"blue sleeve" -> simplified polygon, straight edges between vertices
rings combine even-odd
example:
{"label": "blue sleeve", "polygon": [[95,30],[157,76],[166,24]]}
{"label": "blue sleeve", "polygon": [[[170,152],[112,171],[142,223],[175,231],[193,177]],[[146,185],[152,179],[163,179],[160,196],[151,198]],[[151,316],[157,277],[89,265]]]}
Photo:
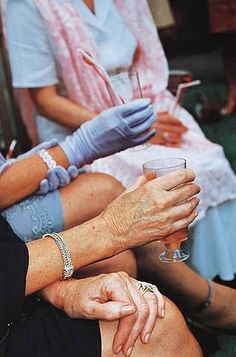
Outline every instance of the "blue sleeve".
{"label": "blue sleeve", "polygon": [[7,26],[7,39],[12,76],[13,87],[24,88],[43,87],[48,85],[52,85],[58,83],[55,59],[47,30],[37,9],[32,0],[9,0],[7,7],[7,16],[6,20]]}

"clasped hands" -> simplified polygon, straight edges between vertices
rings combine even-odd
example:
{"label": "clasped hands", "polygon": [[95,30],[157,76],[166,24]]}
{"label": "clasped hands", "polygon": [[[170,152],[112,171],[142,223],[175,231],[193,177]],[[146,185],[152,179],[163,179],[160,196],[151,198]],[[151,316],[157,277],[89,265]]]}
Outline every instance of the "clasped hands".
{"label": "clasped hands", "polygon": [[148,291],[144,293],[140,288],[140,282],[130,277],[124,272],[118,272],[109,274],[102,274],[98,276],[78,280],[74,279],[66,282],[58,282],[44,289],[42,293],[45,299],[51,302],[59,308],[64,310],[69,317],[105,321],[117,321],[117,331],[113,340],[113,350],[115,354],[122,350],[125,356],[130,355],[129,351],[134,345],[139,336],[143,343],[148,343],[156,323],[157,318],[163,318],[165,313],[165,304],[164,299],[154,284],[153,287],[153,292]]}

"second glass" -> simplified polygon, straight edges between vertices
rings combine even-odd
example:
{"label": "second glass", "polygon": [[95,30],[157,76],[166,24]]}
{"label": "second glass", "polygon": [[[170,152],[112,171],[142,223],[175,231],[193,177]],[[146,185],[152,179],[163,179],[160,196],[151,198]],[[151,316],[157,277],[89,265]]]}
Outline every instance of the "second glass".
{"label": "second glass", "polygon": [[[134,71],[130,71],[126,72],[122,72],[118,74],[110,76],[110,81],[116,93],[120,98],[123,103],[127,103],[133,100],[142,98],[142,93],[138,73]],[[114,96],[110,89],[109,85],[107,88],[110,95],[111,100],[114,106],[118,104],[114,101]]]}
{"label": "second glass", "polygon": [[[159,255],[160,261],[168,263],[185,261],[190,255],[189,253],[180,249],[181,242],[187,240],[188,236],[188,228],[180,230],[161,240],[165,245],[165,251]],[[165,158],[161,159],[158,159],[147,162],[142,165],[144,174],[147,178],[149,180],[157,177],[162,176],[171,172],[182,168],[186,168],[186,160],[182,158]]]}
{"label": "second glass", "polygon": [[[143,98],[142,91],[141,87],[138,73],[135,71],[129,71],[127,72],[122,72],[118,74],[110,76],[110,81],[112,85],[112,89],[115,91],[116,95],[120,98],[121,102],[126,103],[130,102],[134,100]],[[137,152],[148,148],[150,145],[149,143],[146,143],[133,147],[129,149],[130,151]],[[114,99],[114,94],[109,85],[107,89],[109,93],[111,101],[114,106],[117,105],[115,97]]]}

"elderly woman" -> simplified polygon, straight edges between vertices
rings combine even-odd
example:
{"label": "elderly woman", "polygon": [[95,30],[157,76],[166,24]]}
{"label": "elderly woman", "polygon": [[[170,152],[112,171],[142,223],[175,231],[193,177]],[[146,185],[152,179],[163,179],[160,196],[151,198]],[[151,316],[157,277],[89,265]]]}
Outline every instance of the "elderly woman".
{"label": "elderly woman", "polygon": [[[132,355],[145,355],[166,356],[181,355],[202,356],[199,347],[187,328],[183,319],[177,309],[168,301],[164,310],[163,298],[155,287],[135,280],[123,273],[119,273],[78,280],[72,278],[73,271],[102,259],[118,254],[126,249],[160,239],[190,224],[196,216],[195,210],[198,200],[192,196],[199,191],[198,185],[191,183],[195,175],[189,170],[181,170],[167,176],[145,183],[143,178],[134,187],[111,203],[99,216],[81,225],[58,234],[48,233],[43,238],[26,244],[20,241],[1,217],[0,254],[0,326],[1,346],[6,357],[35,355],[42,354],[46,356],[95,356]],[[33,307],[26,304],[26,311],[23,310],[24,295],[29,295],[39,290],[48,303],[36,302]],[[31,166],[36,158],[32,156],[13,165],[5,174],[17,169],[21,164],[29,175]],[[56,147],[55,153],[60,149]]]}

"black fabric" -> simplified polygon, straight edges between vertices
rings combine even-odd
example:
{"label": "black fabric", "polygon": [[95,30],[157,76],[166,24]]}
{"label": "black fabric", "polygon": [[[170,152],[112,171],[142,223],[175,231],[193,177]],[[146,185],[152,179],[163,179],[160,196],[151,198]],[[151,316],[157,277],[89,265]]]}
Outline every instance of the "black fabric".
{"label": "black fabric", "polygon": [[7,334],[7,323],[17,320],[22,310],[24,300],[25,288],[25,279],[28,266],[28,251],[26,245],[17,238],[15,234],[4,219],[0,216],[0,341]]}
{"label": "black fabric", "polygon": [[0,337],[5,336],[8,330],[7,323],[13,322],[9,329],[9,334],[0,347],[0,357],[97,357],[101,356],[101,341],[98,321],[71,319],[63,312],[43,302],[37,302],[34,296],[24,299],[25,285],[25,281],[28,265],[28,251],[26,245],[22,242],[18,238],[5,221],[0,216],[0,326]]}
{"label": "black fabric", "polygon": [[40,308],[29,317],[14,325],[11,330],[11,334],[6,349],[6,357],[80,357],[97,357],[101,356],[101,352],[100,333],[99,326],[97,321],[71,319],[63,312],[45,304],[45,306]]}

